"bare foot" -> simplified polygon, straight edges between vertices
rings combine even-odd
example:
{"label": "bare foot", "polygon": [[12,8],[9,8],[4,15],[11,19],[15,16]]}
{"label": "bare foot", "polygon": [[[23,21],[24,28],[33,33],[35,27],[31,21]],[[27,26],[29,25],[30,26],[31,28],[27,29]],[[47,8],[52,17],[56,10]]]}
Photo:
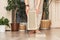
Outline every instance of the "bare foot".
{"label": "bare foot", "polygon": [[36,31],[32,30],[28,32],[30,34],[34,34],[35,32]]}
{"label": "bare foot", "polygon": [[41,33],[40,30],[36,30],[36,33]]}

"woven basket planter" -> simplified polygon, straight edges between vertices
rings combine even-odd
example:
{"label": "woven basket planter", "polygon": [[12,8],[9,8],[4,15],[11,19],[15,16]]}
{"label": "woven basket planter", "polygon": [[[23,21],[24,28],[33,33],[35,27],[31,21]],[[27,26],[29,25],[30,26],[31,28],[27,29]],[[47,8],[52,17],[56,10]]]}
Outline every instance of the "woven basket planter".
{"label": "woven basket planter", "polygon": [[41,25],[40,29],[50,29],[51,24],[51,20],[41,20]]}

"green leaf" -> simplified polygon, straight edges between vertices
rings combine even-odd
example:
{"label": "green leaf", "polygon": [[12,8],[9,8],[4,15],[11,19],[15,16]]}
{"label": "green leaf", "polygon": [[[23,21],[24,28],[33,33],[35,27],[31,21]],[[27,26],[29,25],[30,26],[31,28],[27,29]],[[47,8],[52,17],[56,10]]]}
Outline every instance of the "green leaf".
{"label": "green leaf", "polygon": [[0,25],[5,25],[9,26],[9,20],[6,18],[2,17],[1,19],[0,17]]}

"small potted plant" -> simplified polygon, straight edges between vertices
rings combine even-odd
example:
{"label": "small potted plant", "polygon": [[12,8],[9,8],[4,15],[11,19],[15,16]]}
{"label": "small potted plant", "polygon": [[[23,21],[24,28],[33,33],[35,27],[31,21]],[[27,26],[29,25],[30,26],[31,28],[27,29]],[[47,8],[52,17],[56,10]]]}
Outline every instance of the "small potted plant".
{"label": "small potted plant", "polygon": [[1,19],[0,17],[0,32],[5,32],[5,27],[8,26],[9,26],[9,20],[6,18],[2,17]]}

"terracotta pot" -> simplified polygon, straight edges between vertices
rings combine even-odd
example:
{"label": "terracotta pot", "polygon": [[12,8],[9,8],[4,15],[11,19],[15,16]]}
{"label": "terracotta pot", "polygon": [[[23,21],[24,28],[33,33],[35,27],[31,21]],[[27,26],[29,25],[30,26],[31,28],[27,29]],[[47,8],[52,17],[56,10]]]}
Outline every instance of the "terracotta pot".
{"label": "terracotta pot", "polygon": [[51,24],[51,20],[41,20],[41,25],[40,29],[50,29]]}
{"label": "terracotta pot", "polygon": [[11,31],[19,31],[19,23],[11,23]]}

